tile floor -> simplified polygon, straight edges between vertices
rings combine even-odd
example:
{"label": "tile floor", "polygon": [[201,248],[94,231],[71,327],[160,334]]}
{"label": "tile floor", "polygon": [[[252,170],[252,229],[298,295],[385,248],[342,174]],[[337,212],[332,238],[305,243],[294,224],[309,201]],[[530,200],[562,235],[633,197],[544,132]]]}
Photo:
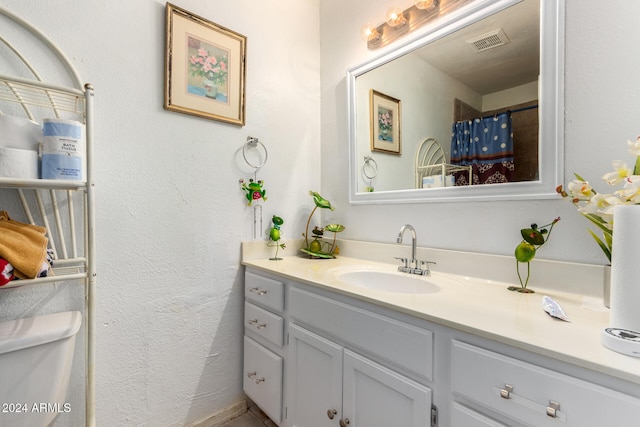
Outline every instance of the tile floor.
{"label": "tile floor", "polygon": [[241,416],[229,421],[220,427],[277,427],[256,405],[249,401],[249,410]]}

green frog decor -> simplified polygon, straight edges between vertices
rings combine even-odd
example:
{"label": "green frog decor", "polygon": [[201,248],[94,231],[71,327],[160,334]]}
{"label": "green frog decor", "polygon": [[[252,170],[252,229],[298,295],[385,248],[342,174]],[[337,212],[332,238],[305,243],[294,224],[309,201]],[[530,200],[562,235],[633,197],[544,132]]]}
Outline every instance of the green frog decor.
{"label": "green frog decor", "polygon": [[[561,220],[559,216],[550,223],[541,227],[536,224],[531,224],[530,228],[525,228],[521,229],[521,235],[523,239],[518,245],[514,251],[514,255],[516,259],[516,270],[520,283],[520,287],[516,286],[509,286],[508,290],[524,293],[532,293],[536,292],[527,287],[530,276],[530,263],[534,258],[538,249],[548,241],[552,230],[555,224]],[[526,280],[523,281],[519,268],[521,263],[527,263],[527,273]]]}
{"label": "green frog decor", "polygon": [[263,180],[254,181],[254,179],[249,179],[249,183],[247,184],[244,179],[240,179],[241,189],[246,192],[245,196],[248,201],[248,206],[252,206],[252,202],[260,199],[267,200],[266,191],[263,187],[264,183]]}
{"label": "green frog decor", "polygon": [[273,260],[282,260],[282,258],[278,257],[278,253],[279,249],[285,250],[285,243],[279,243],[281,236],[281,227],[284,222],[282,218],[276,215],[273,215],[272,220],[273,225],[267,232],[269,236],[269,240],[267,246],[273,247],[274,246],[276,247],[276,251],[274,257],[268,259]]}
{"label": "green frog decor", "polygon": [[[312,258],[318,258],[325,259],[334,258],[339,252],[339,248],[336,244],[336,234],[344,230],[344,226],[340,224],[330,224],[324,227],[315,226],[311,232],[312,236],[309,233],[309,226],[313,215],[318,208],[334,210],[335,209],[328,200],[324,199],[320,194],[314,191],[308,191],[313,198],[315,206],[308,219],[305,231],[302,236],[305,238],[304,247],[300,250]],[[331,243],[322,240],[325,231],[333,232],[333,239]],[[310,237],[314,239],[309,241]]]}

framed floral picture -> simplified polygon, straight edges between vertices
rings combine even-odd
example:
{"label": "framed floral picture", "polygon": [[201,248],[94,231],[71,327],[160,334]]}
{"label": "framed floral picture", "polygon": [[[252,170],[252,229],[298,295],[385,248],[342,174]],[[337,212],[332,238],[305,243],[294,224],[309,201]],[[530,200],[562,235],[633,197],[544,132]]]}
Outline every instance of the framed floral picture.
{"label": "framed floral picture", "polygon": [[396,154],[401,154],[401,132],[400,125],[401,101],[372,89],[370,91],[370,124],[371,150],[381,152]]}
{"label": "framed floral picture", "polygon": [[166,36],[164,108],[170,110],[243,126],[245,123],[246,37],[189,12],[170,3],[166,3]]}

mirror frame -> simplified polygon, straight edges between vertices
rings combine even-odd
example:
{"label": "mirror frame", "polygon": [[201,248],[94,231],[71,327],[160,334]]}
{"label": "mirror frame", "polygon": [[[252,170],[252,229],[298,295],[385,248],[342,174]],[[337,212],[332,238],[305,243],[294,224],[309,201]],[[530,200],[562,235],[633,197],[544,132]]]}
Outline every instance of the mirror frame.
{"label": "mirror frame", "polygon": [[386,63],[426,45],[455,31],[522,1],[518,0],[477,0],[434,21],[412,34],[405,43],[363,64],[348,70],[347,77],[349,144],[349,200],[351,204],[379,204],[503,200],[543,199],[557,197],[556,186],[563,183],[564,157],[563,147],[564,123],[564,2],[555,0],[540,0],[540,61],[539,106],[539,180],[499,184],[421,189],[413,189],[373,192],[358,192],[361,162],[357,159],[356,108],[356,81],[357,77]]}

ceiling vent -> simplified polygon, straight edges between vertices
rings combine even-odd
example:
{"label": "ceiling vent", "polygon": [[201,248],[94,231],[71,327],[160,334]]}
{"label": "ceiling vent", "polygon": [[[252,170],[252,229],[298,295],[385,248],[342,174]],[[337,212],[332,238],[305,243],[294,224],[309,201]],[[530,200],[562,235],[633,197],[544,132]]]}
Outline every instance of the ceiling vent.
{"label": "ceiling vent", "polygon": [[476,52],[480,52],[504,45],[510,42],[503,29],[497,29],[484,34],[479,36],[472,39],[466,40],[465,42],[473,46],[473,47]]}

